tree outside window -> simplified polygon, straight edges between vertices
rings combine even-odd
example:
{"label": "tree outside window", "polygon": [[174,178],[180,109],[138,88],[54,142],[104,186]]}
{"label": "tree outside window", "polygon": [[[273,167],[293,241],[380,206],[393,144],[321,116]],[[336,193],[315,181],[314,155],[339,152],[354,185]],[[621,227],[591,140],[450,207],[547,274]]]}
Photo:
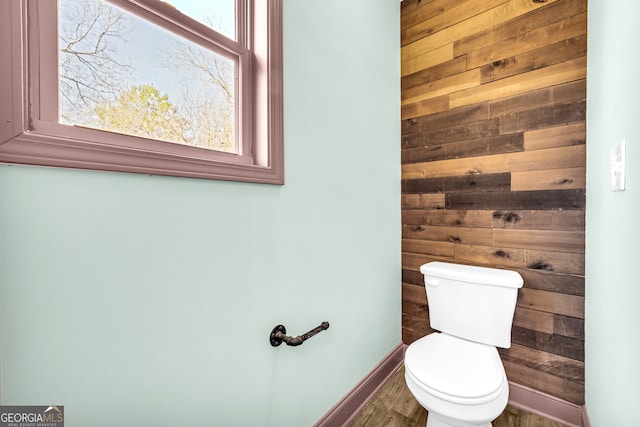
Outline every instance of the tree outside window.
{"label": "tree outside window", "polygon": [[[178,37],[118,8],[103,0],[61,0],[59,4],[60,122],[66,124],[83,126],[113,132],[228,152],[236,152],[235,135],[235,62]],[[225,26],[210,24],[216,20],[215,6],[220,2],[199,2],[209,10],[202,12],[209,25],[215,28]],[[226,27],[234,27],[235,16],[227,16]]]}

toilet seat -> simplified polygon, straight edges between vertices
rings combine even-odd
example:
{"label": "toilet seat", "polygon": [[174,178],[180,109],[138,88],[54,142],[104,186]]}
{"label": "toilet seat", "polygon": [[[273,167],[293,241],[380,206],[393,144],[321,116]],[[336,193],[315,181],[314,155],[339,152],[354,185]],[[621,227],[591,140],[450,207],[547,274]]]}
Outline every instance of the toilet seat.
{"label": "toilet seat", "polygon": [[507,384],[506,375],[498,353],[495,347],[469,341],[441,333],[433,333],[418,340],[409,346],[405,355],[405,366],[406,374],[410,376],[416,384],[426,392],[445,401],[466,405],[479,405],[495,399],[500,396]]}

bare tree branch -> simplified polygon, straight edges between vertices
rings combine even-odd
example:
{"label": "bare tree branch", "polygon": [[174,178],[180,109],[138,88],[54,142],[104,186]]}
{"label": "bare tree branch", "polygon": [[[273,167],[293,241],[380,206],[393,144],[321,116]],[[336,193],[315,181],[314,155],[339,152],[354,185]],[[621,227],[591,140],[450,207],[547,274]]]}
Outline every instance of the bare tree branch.
{"label": "bare tree branch", "polygon": [[119,62],[113,47],[113,40],[120,40],[120,45],[126,40],[127,30],[124,23],[124,13],[100,0],[62,0],[59,30],[60,48],[60,80],[63,103],[62,114],[64,119],[73,122],[75,116],[82,115],[95,104],[106,100],[113,99],[121,89],[117,83],[127,71],[128,65]]}

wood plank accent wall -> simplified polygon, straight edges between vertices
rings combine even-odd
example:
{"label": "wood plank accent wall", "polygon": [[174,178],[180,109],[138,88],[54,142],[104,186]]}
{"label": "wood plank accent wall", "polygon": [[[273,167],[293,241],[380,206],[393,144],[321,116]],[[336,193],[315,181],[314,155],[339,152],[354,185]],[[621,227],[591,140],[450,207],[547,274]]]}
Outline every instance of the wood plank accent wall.
{"label": "wood plank accent wall", "polygon": [[510,350],[499,350],[510,380],[577,404],[584,404],[584,313],[586,42],[587,0],[550,0],[540,3],[529,0],[403,0],[401,17],[402,115],[403,342],[407,345],[430,332],[427,300],[419,265],[434,260],[512,269],[522,274],[525,284],[518,297]]}

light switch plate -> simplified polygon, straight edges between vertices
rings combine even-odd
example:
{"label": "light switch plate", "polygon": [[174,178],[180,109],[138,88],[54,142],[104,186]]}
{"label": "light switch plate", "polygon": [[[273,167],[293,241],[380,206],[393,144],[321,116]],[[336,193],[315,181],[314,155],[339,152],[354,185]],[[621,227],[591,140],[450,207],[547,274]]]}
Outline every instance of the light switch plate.
{"label": "light switch plate", "polygon": [[623,139],[611,148],[610,157],[610,163],[611,189],[613,191],[625,191],[625,140]]}

